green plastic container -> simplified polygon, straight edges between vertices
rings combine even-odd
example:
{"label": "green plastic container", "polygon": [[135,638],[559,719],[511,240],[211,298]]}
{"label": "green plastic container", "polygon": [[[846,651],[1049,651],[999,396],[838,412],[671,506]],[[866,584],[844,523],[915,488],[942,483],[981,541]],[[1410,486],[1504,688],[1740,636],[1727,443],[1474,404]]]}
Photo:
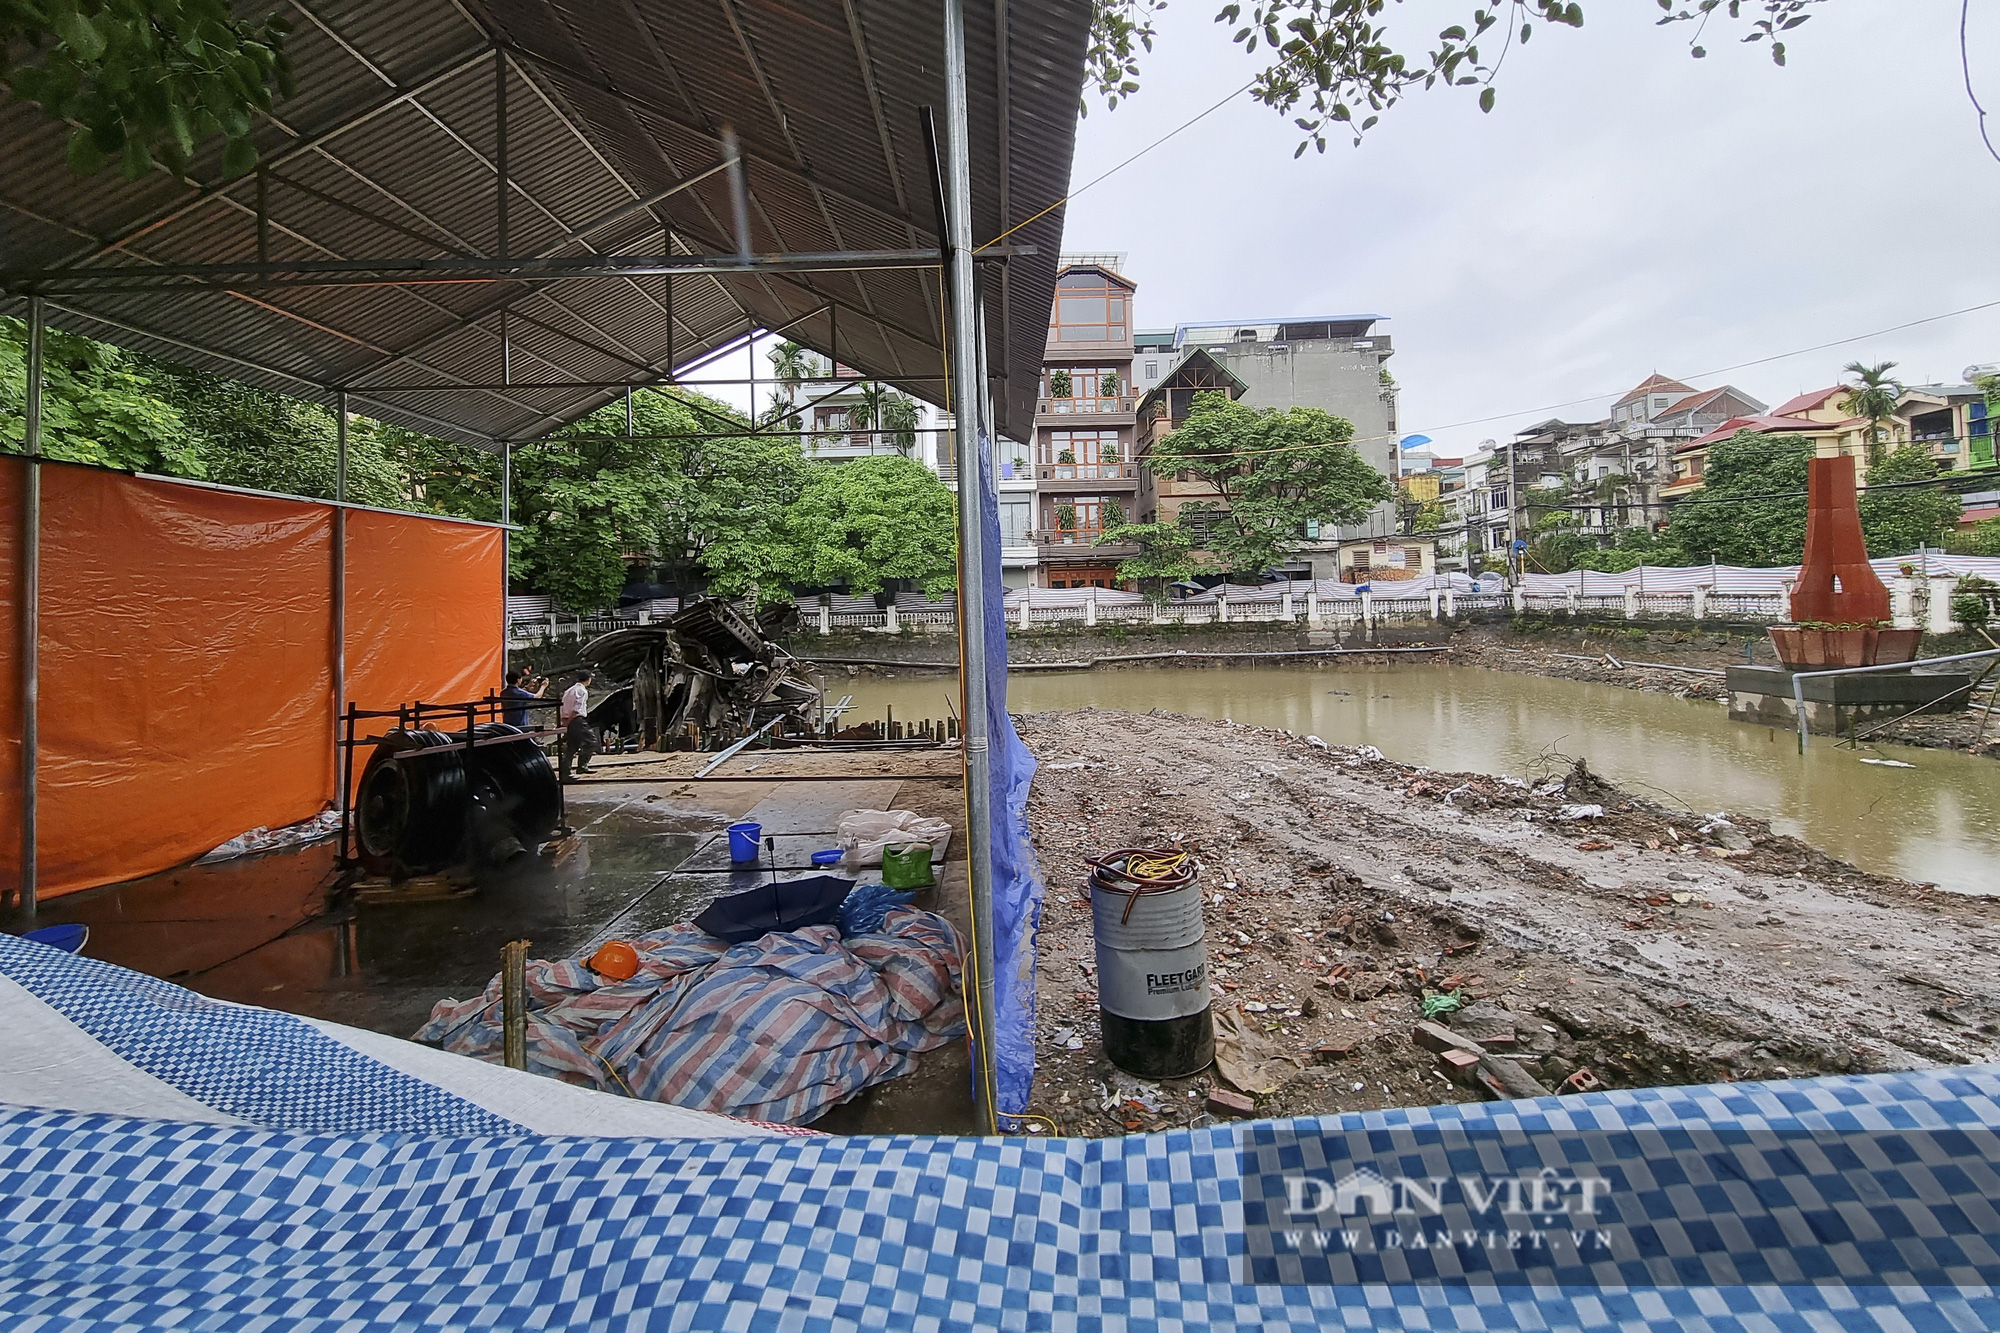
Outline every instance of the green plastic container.
{"label": "green plastic container", "polygon": [[892,889],[913,889],[934,885],[931,860],[932,850],[930,844],[925,842],[885,846],[882,862],[882,881]]}

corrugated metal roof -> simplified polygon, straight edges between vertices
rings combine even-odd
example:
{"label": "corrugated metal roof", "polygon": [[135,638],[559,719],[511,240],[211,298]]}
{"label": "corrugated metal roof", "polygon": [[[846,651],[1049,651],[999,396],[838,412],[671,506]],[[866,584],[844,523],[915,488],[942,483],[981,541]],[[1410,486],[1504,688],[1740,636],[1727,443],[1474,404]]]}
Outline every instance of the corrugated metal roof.
{"label": "corrugated metal roof", "polygon": [[[493,46],[508,50],[509,253],[516,256],[659,255],[734,252],[732,205],[721,173],[607,224],[606,217],[715,166],[722,126],[734,128],[746,153],[754,249],[789,253],[930,248],[938,244],[918,109],[943,103],[941,11],[931,0],[720,0],[697,8],[660,0],[326,0],[302,9],[291,44],[301,90],[257,130],[268,176],[270,258],[281,261],[432,259],[497,252]],[[788,326],[786,336],[935,403],[945,389],[937,272],[916,269],[830,273],[753,273],[495,283],[105,292],[50,298],[53,325],[323,402],[345,386],[356,411],[473,443],[536,438],[620,396],[623,390],[502,388],[500,318],[506,308],[515,381],[650,381],[760,327]],[[221,182],[218,144],[203,151],[184,183],[158,170],[137,183],[64,170],[65,128],[26,104],[0,104],[0,248],[10,269],[253,262],[258,252],[254,178]],[[1067,192],[1089,7],[1078,0],[1005,0],[967,7],[974,239],[985,244]],[[1038,252],[998,266],[986,292],[996,406],[1003,430],[1030,423],[1064,219],[1061,207],[1007,237]],[[436,394],[383,387],[434,383],[486,386]]]}

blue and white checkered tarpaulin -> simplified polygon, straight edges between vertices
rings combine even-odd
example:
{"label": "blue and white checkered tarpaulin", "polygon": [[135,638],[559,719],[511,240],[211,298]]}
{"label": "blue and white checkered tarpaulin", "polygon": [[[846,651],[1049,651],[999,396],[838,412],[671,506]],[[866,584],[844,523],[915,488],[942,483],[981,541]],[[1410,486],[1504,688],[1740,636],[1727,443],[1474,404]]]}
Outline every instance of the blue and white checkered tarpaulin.
{"label": "blue and white checkered tarpaulin", "polygon": [[[350,1044],[343,1030],[199,998],[170,985],[0,936],[0,1327],[16,1333],[79,1329],[334,1330],[499,1328],[637,1330],[1332,1328],[1709,1330],[1920,1333],[2000,1328],[1989,1237],[2000,1235],[1992,1142],[2000,1121],[2000,1070],[1987,1068],[1629,1092],[1247,1124],[1107,1140],[779,1137],[709,1116],[647,1134],[612,1113],[640,1105],[410,1046],[421,1066]],[[1413,1143],[1482,1137],[1504,1157],[1538,1141],[1572,1171],[1652,1184],[1630,1192],[1606,1218],[1724,1236],[1742,1219],[1762,1253],[1862,1237],[1866,1263],[1817,1280],[1628,1286],[1559,1262],[1535,1285],[1438,1281],[1251,1285],[1244,1235],[1259,1170],[1401,1160]],[[1799,1136],[1734,1179],[1667,1182],[1661,1143],[1720,1127],[1751,1136]],[[557,1090],[580,1128],[603,1106],[602,1135],[537,1133],[490,1083],[474,1098],[427,1076],[455,1064]],[[1866,1135],[1860,1172],[1829,1167],[1828,1135]],[[1946,1278],[1918,1283],[1927,1256],[1948,1251]]]}

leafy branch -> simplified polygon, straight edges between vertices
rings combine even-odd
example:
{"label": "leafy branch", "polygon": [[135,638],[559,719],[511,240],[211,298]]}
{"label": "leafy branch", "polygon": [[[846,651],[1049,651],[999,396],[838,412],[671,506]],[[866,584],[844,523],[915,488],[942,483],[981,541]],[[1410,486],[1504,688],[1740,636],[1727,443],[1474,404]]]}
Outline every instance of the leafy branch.
{"label": "leafy branch", "polygon": [[[1324,153],[1329,134],[1343,128],[1356,142],[1407,94],[1441,86],[1478,87],[1481,111],[1492,112],[1497,100],[1496,78],[1514,41],[1528,43],[1539,25],[1581,28],[1585,16],[1578,0],[1489,0],[1476,4],[1465,21],[1443,28],[1431,49],[1422,52],[1393,40],[1384,17],[1404,0],[1252,0],[1247,6],[1234,0],[1221,8],[1215,22],[1231,26],[1231,40],[1249,54],[1267,50],[1270,62],[1248,85],[1254,98],[1292,120],[1302,136],[1294,157],[1311,148]],[[1140,89],[1140,56],[1153,50],[1156,17],[1166,0],[1094,0],[1091,42],[1087,55],[1090,82],[1109,108]],[[1776,64],[1785,64],[1784,34],[1804,23],[1819,0],[1699,0],[1676,8],[1676,0],[1657,0],[1664,13],[1659,24],[1697,23],[1691,54],[1698,59],[1708,54],[1698,39],[1708,20],[1719,13],[1739,21],[1747,8],[1753,15],[1745,42],[1768,42]],[[1481,53],[1482,40],[1491,53],[1496,29],[1500,49],[1489,58]]]}
{"label": "leafy branch", "polygon": [[258,164],[252,117],[294,91],[292,69],[284,44],[291,24],[275,13],[256,23],[234,17],[226,0],[0,0],[0,76],[15,99],[39,104],[50,117],[74,124],[66,155],[72,171],[89,175],[116,158],[126,179],[138,180],[158,161],[183,176],[199,147],[219,133],[227,139],[220,163],[224,177],[240,176]]}

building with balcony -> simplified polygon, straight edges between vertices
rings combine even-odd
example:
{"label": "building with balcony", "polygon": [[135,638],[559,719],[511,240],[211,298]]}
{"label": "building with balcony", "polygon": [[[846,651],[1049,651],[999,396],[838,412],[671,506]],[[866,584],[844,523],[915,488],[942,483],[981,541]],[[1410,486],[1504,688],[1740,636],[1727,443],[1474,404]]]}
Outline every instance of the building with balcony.
{"label": "building with balcony", "polygon": [[1031,458],[1033,489],[1031,539],[1039,553],[1035,584],[1046,587],[1117,587],[1117,562],[1138,552],[1136,547],[1098,545],[1102,533],[1139,514],[1140,468],[1136,460],[1133,307],[1136,285],[1118,273],[1121,255],[1065,256],[1059,273],[1037,403]]}
{"label": "building with balcony", "polygon": [[[993,456],[1001,545],[1002,582],[1008,588],[1032,587],[1040,551],[1034,539],[1034,479],[1029,446],[1002,435],[993,442]],[[936,416],[934,468],[946,485],[956,492],[959,478],[956,462],[956,423],[954,414],[940,411]]]}
{"label": "building with balcony", "polygon": [[[1245,386],[1242,401],[1254,407],[1284,410],[1295,406],[1321,408],[1354,424],[1353,448],[1391,482],[1399,473],[1397,442],[1397,391],[1386,365],[1394,353],[1392,338],[1374,329],[1384,316],[1363,314],[1210,321],[1176,326],[1175,349],[1183,353],[1198,346]],[[1310,553],[1314,564],[1327,566],[1317,577],[1330,577],[1337,539],[1394,535],[1399,527],[1395,503],[1385,502],[1363,522],[1324,536],[1323,548]]]}
{"label": "building with balcony", "polygon": [[[1851,413],[1848,401],[1851,386],[1840,384],[1796,396],[1768,414],[1732,417],[1699,436],[1681,443],[1675,453],[1673,479],[1661,491],[1668,501],[1702,489],[1711,447],[1744,431],[1801,437],[1812,444],[1818,457],[1850,456],[1856,460],[1857,483],[1866,488],[1877,423]],[[1975,384],[1940,385],[1905,386],[1895,411],[1879,423],[1879,447],[1887,452],[1915,443],[1925,449],[1939,473],[1989,471],[1996,469],[1994,425],[1986,392]]]}

